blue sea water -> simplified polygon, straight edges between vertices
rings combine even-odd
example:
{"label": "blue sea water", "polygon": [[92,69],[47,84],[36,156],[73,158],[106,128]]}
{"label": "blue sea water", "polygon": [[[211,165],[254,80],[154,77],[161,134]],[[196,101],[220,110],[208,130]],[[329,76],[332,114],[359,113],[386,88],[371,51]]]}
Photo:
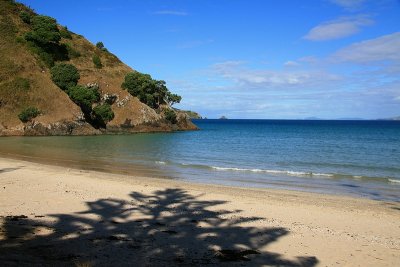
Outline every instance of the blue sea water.
{"label": "blue sea water", "polygon": [[348,195],[383,200],[400,201],[400,121],[352,121],[264,120],[194,120],[201,130],[188,132],[78,137],[9,137],[0,139],[0,154],[26,158],[32,160],[83,168],[124,173],[138,173],[146,176],[163,177],[203,183],[213,183],[237,186],[286,189]]}

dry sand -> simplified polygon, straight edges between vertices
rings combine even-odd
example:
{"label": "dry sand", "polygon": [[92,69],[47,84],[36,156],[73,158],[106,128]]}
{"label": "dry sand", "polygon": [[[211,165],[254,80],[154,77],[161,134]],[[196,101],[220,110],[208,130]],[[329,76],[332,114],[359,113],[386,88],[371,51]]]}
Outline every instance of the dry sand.
{"label": "dry sand", "polygon": [[236,188],[223,186],[194,184],[173,180],[126,176],[79,170],[0,158],[0,266],[44,265],[55,266],[208,266],[357,266],[400,266],[400,203],[385,202],[345,197],[286,191]]}

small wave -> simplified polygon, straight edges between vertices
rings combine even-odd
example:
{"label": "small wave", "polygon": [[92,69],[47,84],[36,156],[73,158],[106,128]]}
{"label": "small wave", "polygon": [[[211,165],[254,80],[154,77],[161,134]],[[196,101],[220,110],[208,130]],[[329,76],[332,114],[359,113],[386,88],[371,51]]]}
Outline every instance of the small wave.
{"label": "small wave", "polygon": [[400,184],[400,180],[394,179],[388,179],[389,183]]}
{"label": "small wave", "polygon": [[220,167],[212,166],[211,168],[218,171],[233,171],[250,172],[261,173],[280,174],[284,174],[292,176],[314,176],[327,177],[331,177],[335,176],[333,174],[321,173],[304,172],[296,171],[275,170],[261,169],[248,169],[244,168],[224,167]]}
{"label": "small wave", "polygon": [[163,161],[155,161],[156,164],[161,165],[166,165],[167,163]]}
{"label": "small wave", "polygon": [[313,176],[330,177],[334,177],[334,174],[320,173],[312,173]]}

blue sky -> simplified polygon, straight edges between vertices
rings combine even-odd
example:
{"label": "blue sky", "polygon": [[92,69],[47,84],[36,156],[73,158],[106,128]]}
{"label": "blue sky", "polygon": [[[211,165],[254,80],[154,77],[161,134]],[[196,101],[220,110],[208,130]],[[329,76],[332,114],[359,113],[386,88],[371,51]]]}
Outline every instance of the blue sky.
{"label": "blue sky", "polygon": [[38,13],[52,16],[71,30],[86,37],[92,42],[102,41],[107,48],[135,70],[151,74],[153,78],[165,80],[170,90],[181,95],[183,99],[178,108],[194,110],[209,118],[217,118],[224,115],[230,118],[242,118],[299,119],[308,117],[333,118],[382,118],[400,115],[400,0],[309,0],[305,1],[287,0],[145,0],[105,0],[65,1],[43,0],[39,1],[22,0]]}

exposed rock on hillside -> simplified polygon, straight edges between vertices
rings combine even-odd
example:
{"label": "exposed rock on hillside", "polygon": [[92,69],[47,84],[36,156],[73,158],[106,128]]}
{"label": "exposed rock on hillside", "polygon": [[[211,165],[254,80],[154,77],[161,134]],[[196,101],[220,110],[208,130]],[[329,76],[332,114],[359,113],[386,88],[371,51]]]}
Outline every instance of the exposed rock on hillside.
{"label": "exposed rock on hillside", "polygon": [[[198,129],[191,122],[188,116],[183,116],[177,112],[176,123],[172,123],[163,116],[162,110],[152,108],[143,103],[137,98],[121,88],[123,82],[126,75],[134,71],[103,47],[97,47],[81,36],[68,31],[65,27],[57,25],[61,37],[59,41],[50,40],[54,62],[46,59],[47,54],[42,52],[33,45],[31,40],[40,38],[26,34],[33,31],[32,21],[36,14],[28,8],[11,0],[0,0],[0,135],[87,135],[107,133],[161,131],[186,130]],[[81,77],[77,84],[96,91],[100,94],[100,99],[96,105],[105,104],[110,105],[113,113],[112,120],[106,122],[104,126],[93,124],[78,104],[69,97],[67,91],[61,89],[52,81],[50,69],[52,64],[61,62],[71,64],[76,67]],[[41,113],[24,123],[19,118],[19,114],[29,107],[34,107]],[[62,58],[57,54],[64,53]]]}

